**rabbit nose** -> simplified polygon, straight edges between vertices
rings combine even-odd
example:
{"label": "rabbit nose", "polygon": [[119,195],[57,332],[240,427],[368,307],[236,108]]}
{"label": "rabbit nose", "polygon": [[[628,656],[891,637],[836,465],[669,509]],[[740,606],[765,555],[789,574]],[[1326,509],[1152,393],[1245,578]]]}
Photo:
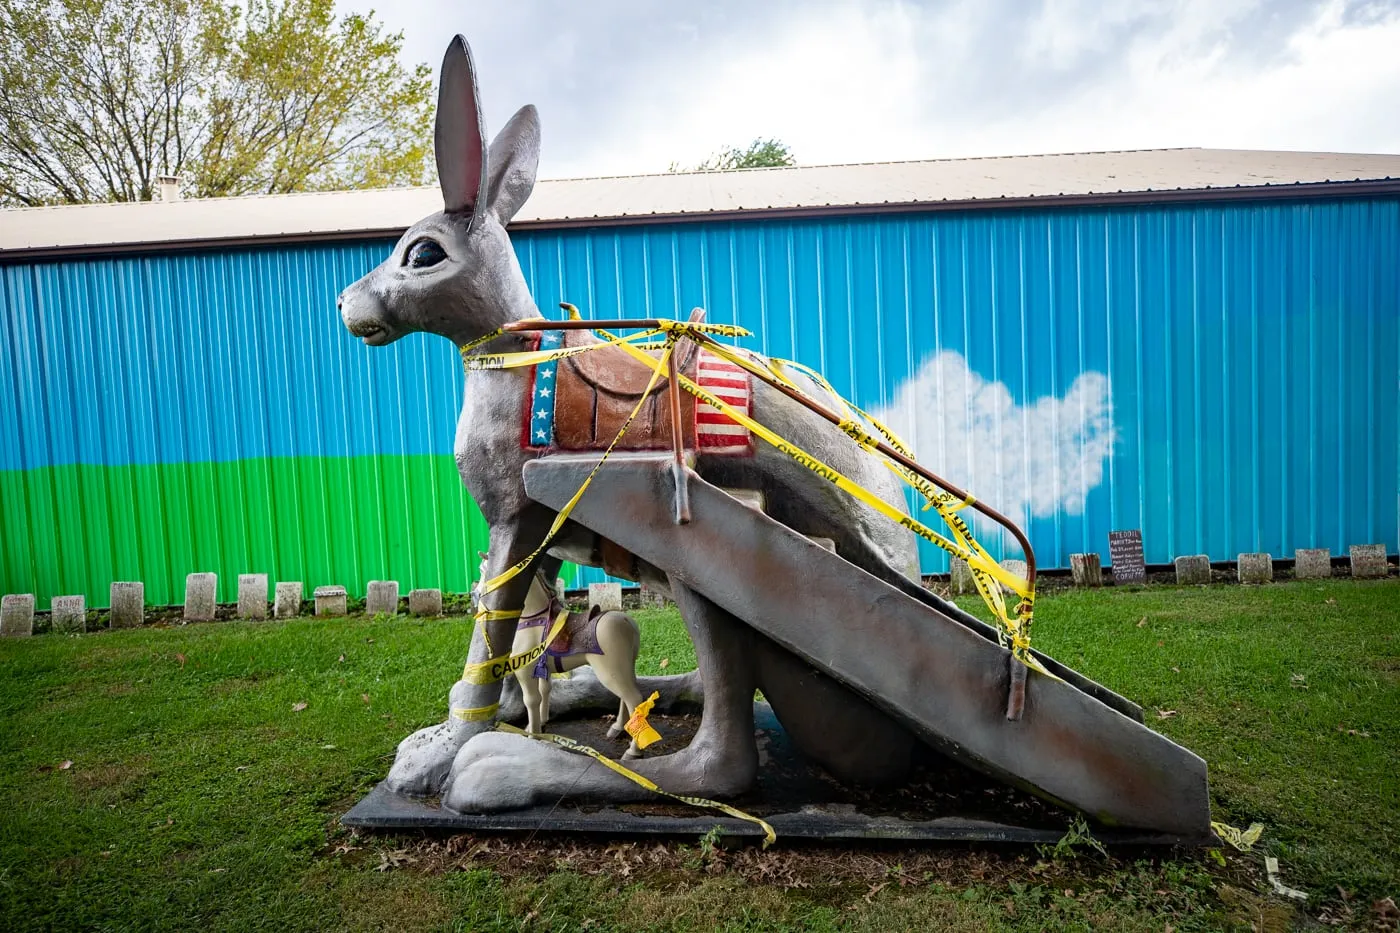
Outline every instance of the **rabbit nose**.
{"label": "rabbit nose", "polygon": [[344,296],[342,292],[341,294],[337,296],[337,310],[343,310],[343,306]]}

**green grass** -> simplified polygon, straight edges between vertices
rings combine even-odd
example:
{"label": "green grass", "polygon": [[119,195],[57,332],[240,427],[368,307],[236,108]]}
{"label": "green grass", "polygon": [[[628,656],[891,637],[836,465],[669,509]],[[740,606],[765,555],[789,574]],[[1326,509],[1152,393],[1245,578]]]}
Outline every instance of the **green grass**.
{"label": "green grass", "polygon": [[[1053,860],[1031,849],[780,845],[768,852],[652,843],[607,843],[560,839],[351,837],[335,819],[387,772],[397,740],[440,717],[470,631],[462,620],[365,619],[213,624],[0,642],[0,929],[480,929],[1160,929],[1284,928],[1311,916],[1363,925],[1376,921],[1373,901],[1400,896],[1400,745],[1395,724],[1400,715],[1399,582],[1341,582],[1243,587],[1121,589],[1045,596],[1037,608],[1036,646],[1143,704],[1150,724],[1207,758],[1217,816],[1236,825],[1265,822],[1263,851],[1280,857],[1286,882],[1313,895],[1303,912],[1265,894],[1260,855],[1227,852],[1223,869],[1203,853],[1115,853],[1115,859]],[[637,612],[645,629],[642,673],[689,669],[694,654],[673,611]]]}

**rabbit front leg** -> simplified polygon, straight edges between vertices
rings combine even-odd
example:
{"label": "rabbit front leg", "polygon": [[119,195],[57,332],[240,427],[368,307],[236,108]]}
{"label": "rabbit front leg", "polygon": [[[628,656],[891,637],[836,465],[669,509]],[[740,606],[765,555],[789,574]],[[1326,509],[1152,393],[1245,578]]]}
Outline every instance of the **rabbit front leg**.
{"label": "rabbit front leg", "polygon": [[[449,692],[450,712],[445,722],[415,732],[400,743],[386,782],[390,791],[410,796],[431,796],[440,792],[458,751],[470,738],[493,728],[502,690],[501,681],[479,684],[464,679],[456,682]],[[526,536],[513,527],[493,527],[487,565],[488,579],[500,574],[531,553],[543,538],[542,531]],[[469,667],[508,652],[517,623],[516,617],[480,623],[474,626],[467,659]],[[527,569],[484,597],[481,604],[488,609],[518,612],[524,604],[532,578]]]}

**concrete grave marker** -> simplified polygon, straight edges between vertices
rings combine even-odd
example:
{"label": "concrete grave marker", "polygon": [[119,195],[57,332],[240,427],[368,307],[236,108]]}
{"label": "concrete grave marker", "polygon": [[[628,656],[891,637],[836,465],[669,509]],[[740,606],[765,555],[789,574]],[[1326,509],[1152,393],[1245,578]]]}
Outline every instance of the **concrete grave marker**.
{"label": "concrete grave marker", "polygon": [[1141,531],[1136,529],[1109,532],[1110,563],[1115,584],[1146,582],[1145,563]]}
{"label": "concrete grave marker", "polygon": [[1387,577],[1389,568],[1386,557],[1386,549],[1384,544],[1372,544],[1370,545],[1352,545],[1349,550],[1352,577],[1356,579],[1377,579]]}
{"label": "concrete grave marker", "polygon": [[200,621],[213,621],[215,617],[217,586],[217,575],[213,573],[191,573],[186,578],[183,618],[185,622]]}
{"label": "concrete grave marker", "polygon": [[1271,582],[1273,578],[1272,561],[1271,555],[1267,553],[1243,553],[1238,555],[1238,578],[1240,583],[1255,584],[1261,584]]}
{"label": "concrete grave marker", "polygon": [[1179,585],[1190,585],[1209,584],[1211,580],[1210,562],[1208,555],[1179,556],[1175,561],[1176,578]]}
{"label": "concrete grave marker", "polygon": [[[1028,572],[1028,565],[1026,561],[1017,559],[1005,559],[1000,562],[1000,566],[1008,572],[1023,579],[1027,578]],[[1009,595],[1014,592],[1003,584],[1003,591]]]}
{"label": "concrete grave marker", "polygon": [[409,606],[409,613],[414,616],[427,617],[434,617],[442,615],[443,607],[443,595],[440,589],[432,588],[412,589],[408,596]]}
{"label": "concrete grave marker", "polygon": [[110,627],[114,629],[139,627],[144,624],[144,582],[112,582],[110,588]]}
{"label": "concrete grave marker", "polygon": [[1332,573],[1330,549],[1324,548],[1295,550],[1295,578],[1300,579],[1326,579],[1331,577]]}
{"label": "concrete grave marker", "polygon": [[55,596],[51,602],[51,622],[54,633],[80,633],[86,631],[86,615],[85,596],[81,595]]}
{"label": "concrete grave marker", "polygon": [[9,594],[0,599],[0,636],[31,636],[33,629],[35,598],[33,594]]}
{"label": "concrete grave marker", "polygon": [[1070,558],[1072,577],[1074,584],[1081,587],[1101,587],[1103,583],[1101,560],[1099,553],[1089,552],[1090,553],[1071,554]]}
{"label": "concrete grave marker", "polygon": [[298,581],[279,581],[275,587],[274,617],[278,619],[293,618],[299,614],[304,590],[302,582]]}
{"label": "concrete grave marker", "polygon": [[970,567],[967,562],[959,558],[953,557],[950,562],[950,582],[953,595],[965,595],[976,591],[974,580]]}
{"label": "concrete grave marker", "polygon": [[318,586],[314,592],[315,613],[317,617],[328,616],[337,617],[347,615],[347,596],[345,587],[337,585]]}
{"label": "concrete grave marker", "polygon": [[268,574],[241,574],[238,579],[237,616],[242,619],[263,620],[267,618],[268,602]]}
{"label": "concrete grave marker", "polygon": [[365,614],[372,616],[380,614],[394,615],[398,613],[399,591],[399,585],[397,581],[371,581],[368,585],[366,596]]}
{"label": "concrete grave marker", "polygon": [[622,607],[622,592],[620,584],[606,582],[589,584],[589,608],[596,606],[603,611],[620,611]]}

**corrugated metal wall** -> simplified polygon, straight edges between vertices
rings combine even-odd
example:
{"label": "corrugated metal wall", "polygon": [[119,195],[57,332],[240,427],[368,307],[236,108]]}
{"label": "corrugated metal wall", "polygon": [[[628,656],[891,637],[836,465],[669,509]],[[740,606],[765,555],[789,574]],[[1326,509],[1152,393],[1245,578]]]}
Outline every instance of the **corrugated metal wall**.
{"label": "corrugated metal wall", "polygon": [[[516,247],[537,302],[548,315],[564,299],[599,317],[679,315],[700,304],[714,321],[743,324],[759,336],[748,345],[822,369],[840,391],[906,430],[925,462],[1025,520],[1043,567],[1066,566],[1070,552],[1105,549],[1108,529],[1142,528],[1149,562],[1194,552],[1231,560],[1237,553],[1380,542],[1397,551],[1400,393],[1400,200],[1387,199],[1150,208],[982,212],[612,228],[519,234]],[[385,349],[366,349],[343,332],[333,305],[336,292],[382,258],[388,242],[4,266],[0,392],[16,401],[0,407],[1,590],[51,594],[82,591],[104,606],[108,579],[145,578],[151,602],[179,601],[185,572],[217,569],[227,599],[238,571],[362,588],[368,578],[395,577],[406,585],[465,589],[484,530],[454,476],[451,451],[461,378],[453,349],[442,339],[413,336]],[[925,570],[943,569],[941,554],[927,553]]]}

